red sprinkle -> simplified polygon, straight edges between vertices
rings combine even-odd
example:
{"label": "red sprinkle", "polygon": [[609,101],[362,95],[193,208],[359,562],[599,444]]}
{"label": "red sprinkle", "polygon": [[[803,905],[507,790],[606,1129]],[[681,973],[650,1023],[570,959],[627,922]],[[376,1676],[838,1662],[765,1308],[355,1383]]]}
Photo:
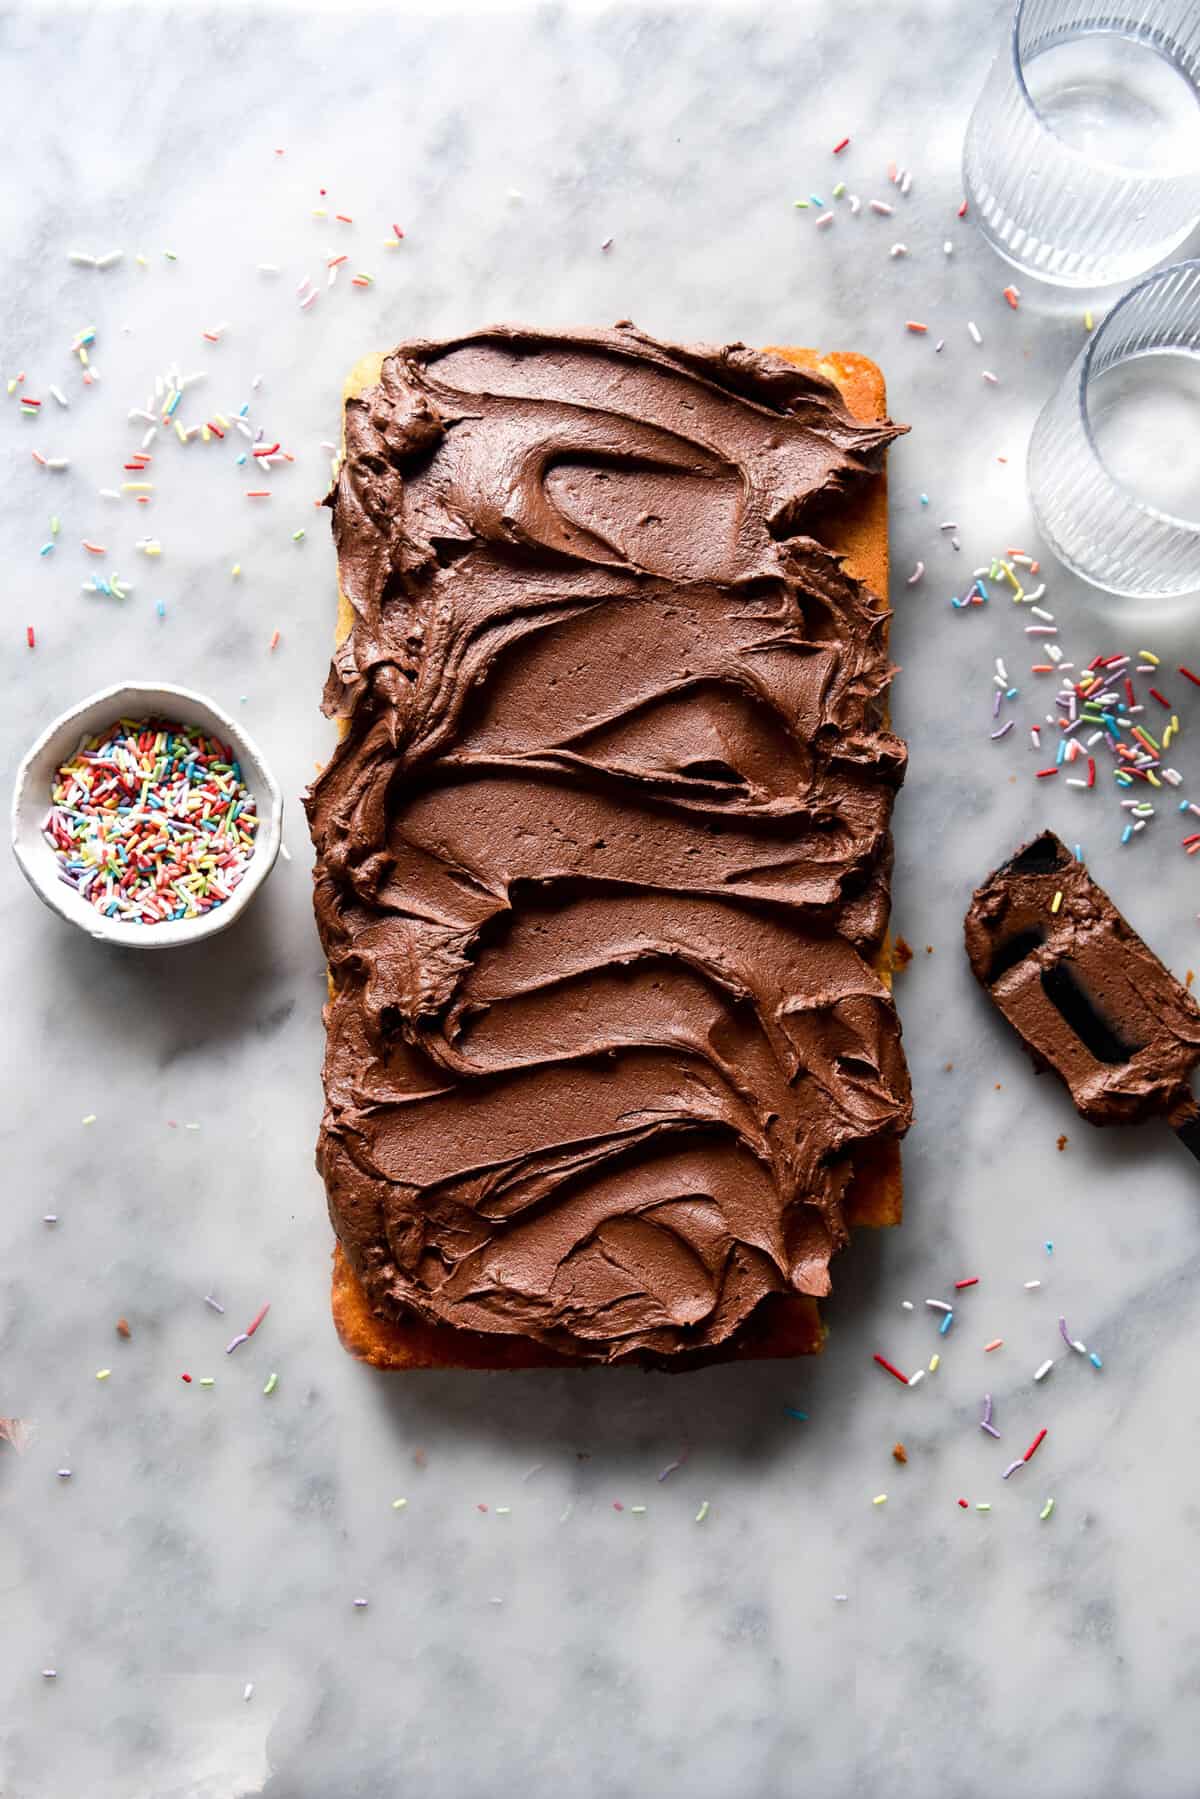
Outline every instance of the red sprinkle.
{"label": "red sprinkle", "polygon": [[906,321],[906,329],[913,333],[922,334],[927,333],[928,329],[927,324],[912,320]]}
{"label": "red sprinkle", "polygon": [[897,1367],[876,1351],[873,1357],[874,1361],[907,1387],[909,1378],[901,1372]]}
{"label": "red sprinkle", "polygon": [[1153,696],[1166,710],[1170,710],[1170,702],[1156,689],[1152,687],[1148,690],[1152,698]]}
{"label": "red sprinkle", "polygon": [[1003,1339],[999,1338],[992,1340],[985,1345],[985,1352],[991,1352],[1003,1346]]}
{"label": "red sprinkle", "polygon": [[392,227],[393,235],[398,239],[403,239],[405,234],[399,227],[399,226],[393,223]]}
{"label": "red sprinkle", "polygon": [[1096,771],[1094,758],[1088,756],[1088,786],[1093,788],[1095,784]]}
{"label": "red sprinkle", "polygon": [[270,1301],[263,1305],[250,1324],[247,1326],[246,1331],[247,1336],[252,1336],[262,1323],[270,1308]]}
{"label": "red sprinkle", "polygon": [[957,1290],[961,1290],[975,1285],[979,1283],[979,1277],[969,1277],[958,1280],[954,1283]]}
{"label": "red sprinkle", "polygon": [[190,1384],[192,1380],[190,1373],[184,1372],[181,1376],[181,1380],[186,1383]]}
{"label": "red sprinkle", "polygon": [[957,210],[957,216],[961,219],[967,215],[968,207],[968,201],[964,198]]}
{"label": "red sprinkle", "polygon": [[271,497],[270,490],[247,490],[246,497],[255,498],[267,498]]}
{"label": "red sprinkle", "polygon": [[1126,676],[1124,681],[1128,702],[1131,708],[1136,705],[1136,698],[1133,687],[1132,680]]}
{"label": "red sprinkle", "polygon": [[848,135],[835,145],[833,149],[833,154],[839,154],[848,146],[851,140]]}
{"label": "red sprinkle", "polygon": [[1195,685],[1200,686],[1200,678],[1186,667],[1183,665],[1178,665],[1178,672]]}
{"label": "red sprinkle", "polygon": [[220,342],[218,334],[207,331],[201,334],[205,340],[214,343]]}
{"label": "red sprinkle", "polygon": [[33,625],[29,624],[26,628],[26,638],[28,647],[32,649],[36,647],[35,630]]}
{"label": "red sprinkle", "polygon": [[968,1502],[966,1498],[960,1497],[957,1502],[958,1506],[963,1509],[968,1509]]}
{"label": "red sprinkle", "polygon": [[1012,309],[1017,310],[1019,306],[1019,297],[1015,289],[1011,285],[1002,290],[1003,295]]}
{"label": "red sprinkle", "polygon": [[482,1513],[486,1513],[488,1509],[487,1505],[483,1503],[477,1502],[477,1510]]}
{"label": "red sprinkle", "polygon": [[1037,779],[1046,778],[1056,776],[1059,772],[1058,767],[1051,767],[1037,772]]}
{"label": "red sprinkle", "polygon": [[352,217],[349,215],[336,214],[335,219],[340,222],[351,223],[353,222]]}
{"label": "red sprinkle", "polygon": [[1022,1460],[1027,1463],[1033,1456],[1040,1445],[1047,1435],[1047,1430],[1044,1426],[1039,1432],[1025,1453]]}

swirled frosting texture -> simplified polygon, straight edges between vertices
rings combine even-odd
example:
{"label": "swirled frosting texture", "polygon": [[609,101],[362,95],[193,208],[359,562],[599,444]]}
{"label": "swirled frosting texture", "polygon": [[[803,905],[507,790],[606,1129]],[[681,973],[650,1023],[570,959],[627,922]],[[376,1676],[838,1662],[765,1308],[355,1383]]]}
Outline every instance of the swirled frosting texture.
{"label": "swirled frosting texture", "polygon": [[887,609],[807,532],[819,508],[877,467],[896,426],[854,422],[824,380],[741,346],[679,349],[626,327],[567,336],[499,328],[449,342],[404,344],[384,360],[377,385],[346,404],[345,457],[331,496],[341,584],[355,618],[331,670],[325,709],[346,720],[345,736],[306,801],[317,854],[316,912],[331,973],[320,1163],[339,1240],[377,1313],[523,1335],[575,1357],[666,1356],[722,1343],[771,1292],[826,1293],[829,1257],[847,1237],[841,1202],[855,1148],[907,1127],[911,1101],[893,1002],[871,965],[886,923],[892,797],[904,774],[905,748],[884,726]]}

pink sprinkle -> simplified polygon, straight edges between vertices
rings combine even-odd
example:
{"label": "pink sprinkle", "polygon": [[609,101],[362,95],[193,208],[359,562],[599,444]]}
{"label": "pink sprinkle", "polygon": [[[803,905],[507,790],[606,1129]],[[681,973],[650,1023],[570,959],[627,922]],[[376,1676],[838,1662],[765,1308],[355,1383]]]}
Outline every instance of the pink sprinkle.
{"label": "pink sprinkle", "polygon": [[833,147],[833,154],[838,155],[847,148],[851,140],[849,136],[846,136]]}

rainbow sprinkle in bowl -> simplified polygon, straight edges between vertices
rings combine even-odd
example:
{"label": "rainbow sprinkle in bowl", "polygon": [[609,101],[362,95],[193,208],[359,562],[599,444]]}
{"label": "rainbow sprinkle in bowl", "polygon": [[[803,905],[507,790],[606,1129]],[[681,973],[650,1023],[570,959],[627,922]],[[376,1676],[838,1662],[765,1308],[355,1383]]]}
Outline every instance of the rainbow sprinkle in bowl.
{"label": "rainbow sprinkle in bowl", "polygon": [[138,948],[164,948],[193,943],[226,927],[245,909],[276,863],[282,832],[282,795],[259,750],[236,722],[203,696],[179,687],[133,683],[100,691],[55,720],[29,751],[18,772],[12,808],[12,843],[22,871],[48,907],[96,939]]}

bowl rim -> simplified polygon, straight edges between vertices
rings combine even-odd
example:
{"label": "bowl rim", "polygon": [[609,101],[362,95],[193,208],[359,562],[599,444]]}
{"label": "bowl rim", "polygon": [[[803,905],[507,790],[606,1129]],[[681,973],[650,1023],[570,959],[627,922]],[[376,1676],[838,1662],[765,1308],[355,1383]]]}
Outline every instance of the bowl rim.
{"label": "bowl rim", "polygon": [[[185,946],[214,935],[230,926],[252,901],[274,867],[282,842],[283,794],[259,746],[238,720],[203,692],[173,683],[130,679],[96,690],[62,711],[39,734],[19,761],[13,785],[10,818],[10,842],[20,871],[41,900],[54,914],[96,940],[136,949],[163,949]],[[141,711],[170,718],[177,709],[177,722],[217,727],[233,746],[259,804],[259,828],[249,866],[230,898],[196,919],[176,919],[153,925],[138,925],[110,918],[92,908],[93,917],[85,919],[69,904],[67,888],[55,878],[48,880],[26,840],[33,768],[56,738],[74,727],[79,735],[94,727],[79,723],[88,712],[111,705],[113,719]],[[40,818],[36,836],[41,843]]]}

